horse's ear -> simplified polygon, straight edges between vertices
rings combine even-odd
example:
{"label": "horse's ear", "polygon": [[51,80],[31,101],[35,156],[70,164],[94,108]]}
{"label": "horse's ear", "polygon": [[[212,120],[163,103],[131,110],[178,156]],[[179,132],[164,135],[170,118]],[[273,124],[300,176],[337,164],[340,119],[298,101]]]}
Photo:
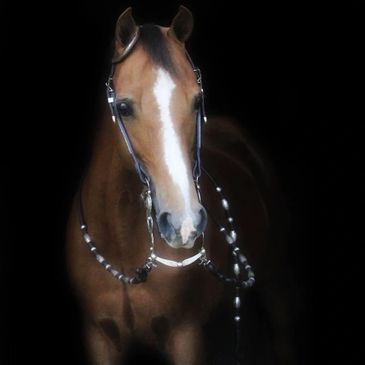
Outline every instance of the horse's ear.
{"label": "horse's ear", "polygon": [[193,16],[189,9],[181,5],[177,14],[172,21],[172,22],[167,33],[173,37],[181,43],[185,43],[190,36],[192,32],[194,23]]}
{"label": "horse's ear", "polygon": [[118,18],[116,25],[115,34],[115,54],[113,58],[113,62],[118,62],[125,56],[135,43],[137,41],[139,28],[136,24],[132,15],[132,7],[128,7]]}

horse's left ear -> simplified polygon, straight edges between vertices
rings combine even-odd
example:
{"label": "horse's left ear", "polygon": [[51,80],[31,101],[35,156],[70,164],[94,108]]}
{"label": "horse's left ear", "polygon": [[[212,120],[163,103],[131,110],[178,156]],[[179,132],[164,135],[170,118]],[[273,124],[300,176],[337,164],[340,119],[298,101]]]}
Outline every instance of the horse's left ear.
{"label": "horse's left ear", "polygon": [[192,32],[194,23],[193,16],[189,9],[181,5],[177,14],[172,21],[172,22],[168,31],[168,34],[176,39],[180,43],[184,44],[190,36]]}
{"label": "horse's left ear", "polygon": [[128,7],[118,18],[116,25],[115,34],[115,53],[112,60],[113,63],[120,62],[129,52],[138,39],[139,28],[136,24],[132,15],[132,7]]}

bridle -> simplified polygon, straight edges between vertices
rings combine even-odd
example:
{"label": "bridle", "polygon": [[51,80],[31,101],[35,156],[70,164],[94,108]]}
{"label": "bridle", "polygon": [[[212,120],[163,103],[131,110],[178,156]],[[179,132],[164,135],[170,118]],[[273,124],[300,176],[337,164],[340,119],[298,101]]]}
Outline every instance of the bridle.
{"label": "bridle", "polygon": [[[118,58],[118,62],[113,62],[111,68],[110,74],[106,83],[106,90],[107,98],[111,113],[113,122],[117,124],[125,141],[128,151],[133,161],[135,169],[136,170],[141,181],[145,186],[149,187],[151,180],[146,169],[138,158],[136,154],[121,115],[118,111],[117,99],[113,85],[113,79],[115,71],[115,67],[116,63],[119,63],[128,55],[132,48],[130,47],[124,57]],[[188,53],[186,51],[186,56],[190,63],[195,74],[197,83],[200,88],[200,92],[201,96],[199,105],[196,112],[196,127],[195,150],[195,161],[193,169],[193,177],[196,182],[201,174],[201,160],[200,156],[201,144],[201,121],[207,122],[207,119],[205,111],[204,94],[202,83],[202,77],[200,69],[196,67]]]}
{"label": "bridle", "polygon": [[[154,235],[153,203],[151,189],[152,181],[146,169],[137,156],[121,115],[118,110],[117,100],[113,84],[113,80],[116,64],[121,62],[129,55],[138,39],[138,30],[122,54],[112,60],[111,70],[106,83],[106,92],[113,122],[117,124],[126,144],[129,153],[133,161],[135,169],[144,187],[144,191],[141,195],[146,209],[146,223],[150,240],[150,252],[144,264],[135,270],[135,274],[131,276],[121,272],[111,265],[97,249],[88,231],[83,207],[82,194],[82,181],[78,191],[79,221],[83,239],[90,251],[99,263],[118,280],[126,284],[139,284],[146,281],[149,273],[152,269],[160,265],[176,268],[185,267],[197,262],[224,283],[233,285],[235,289],[234,307],[235,311],[234,320],[236,324],[236,355],[238,351],[238,344],[241,300],[240,295],[240,289],[252,287],[255,282],[255,275],[245,256],[241,252],[236,242],[237,236],[234,226],[234,220],[230,212],[229,204],[221,188],[214,179],[202,166],[200,154],[202,142],[202,121],[207,122],[205,110],[203,84],[200,69],[196,67],[186,51],[186,56],[195,74],[197,83],[200,88],[201,96],[199,105],[196,112],[195,160],[192,172],[199,201],[202,202],[199,181],[202,172],[207,176],[209,181],[213,184],[221,200],[221,204],[227,221],[227,225],[223,225],[213,220],[228,244],[232,254],[233,263],[232,270],[234,275],[228,276],[220,271],[208,257],[204,245],[204,233],[202,233],[202,248],[198,253],[181,261],[175,261],[161,257],[156,253]],[[248,275],[246,280],[242,280],[242,270]]]}

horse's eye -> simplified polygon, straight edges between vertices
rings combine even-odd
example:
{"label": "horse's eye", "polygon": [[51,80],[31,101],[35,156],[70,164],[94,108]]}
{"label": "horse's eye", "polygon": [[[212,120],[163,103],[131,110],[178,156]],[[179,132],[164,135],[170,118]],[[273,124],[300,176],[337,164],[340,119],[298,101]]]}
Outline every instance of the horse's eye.
{"label": "horse's eye", "polygon": [[202,95],[201,94],[197,95],[194,99],[194,104],[193,106],[195,111],[198,110],[199,106],[200,107],[202,100]]}
{"label": "horse's eye", "polygon": [[121,116],[124,117],[129,117],[133,115],[133,106],[129,103],[125,101],[118,103],[118,110]]}

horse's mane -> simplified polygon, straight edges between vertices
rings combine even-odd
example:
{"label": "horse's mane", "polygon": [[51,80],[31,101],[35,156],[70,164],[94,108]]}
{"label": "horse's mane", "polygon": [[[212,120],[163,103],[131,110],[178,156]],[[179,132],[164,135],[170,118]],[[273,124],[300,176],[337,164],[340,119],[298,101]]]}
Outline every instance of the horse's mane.
{"label": "horse's mane", "polygon": [[[159,26],[154,24],[145,24],[140,26],[139,27],[139,32],[138,39],[136,43],[135,47],[139,45],[141,46],[150,58],[153,64],[160,66],[172,74],[177,74],[176,66],[174,65],[169,48],[167,41]],[[115,51],[115,39],[113,39],[109,47],[106,60],[108,67],[113,56]]]}
{"label": "horse's mane", "polygon": [[137,44],[141,45],[149,56],[154,64],[160,66],[170,73],[175,74],[176,70],[169,50],[167,42],[161,30],[157,25],[151,24],[147,24],[140,27],[139,38]]}

